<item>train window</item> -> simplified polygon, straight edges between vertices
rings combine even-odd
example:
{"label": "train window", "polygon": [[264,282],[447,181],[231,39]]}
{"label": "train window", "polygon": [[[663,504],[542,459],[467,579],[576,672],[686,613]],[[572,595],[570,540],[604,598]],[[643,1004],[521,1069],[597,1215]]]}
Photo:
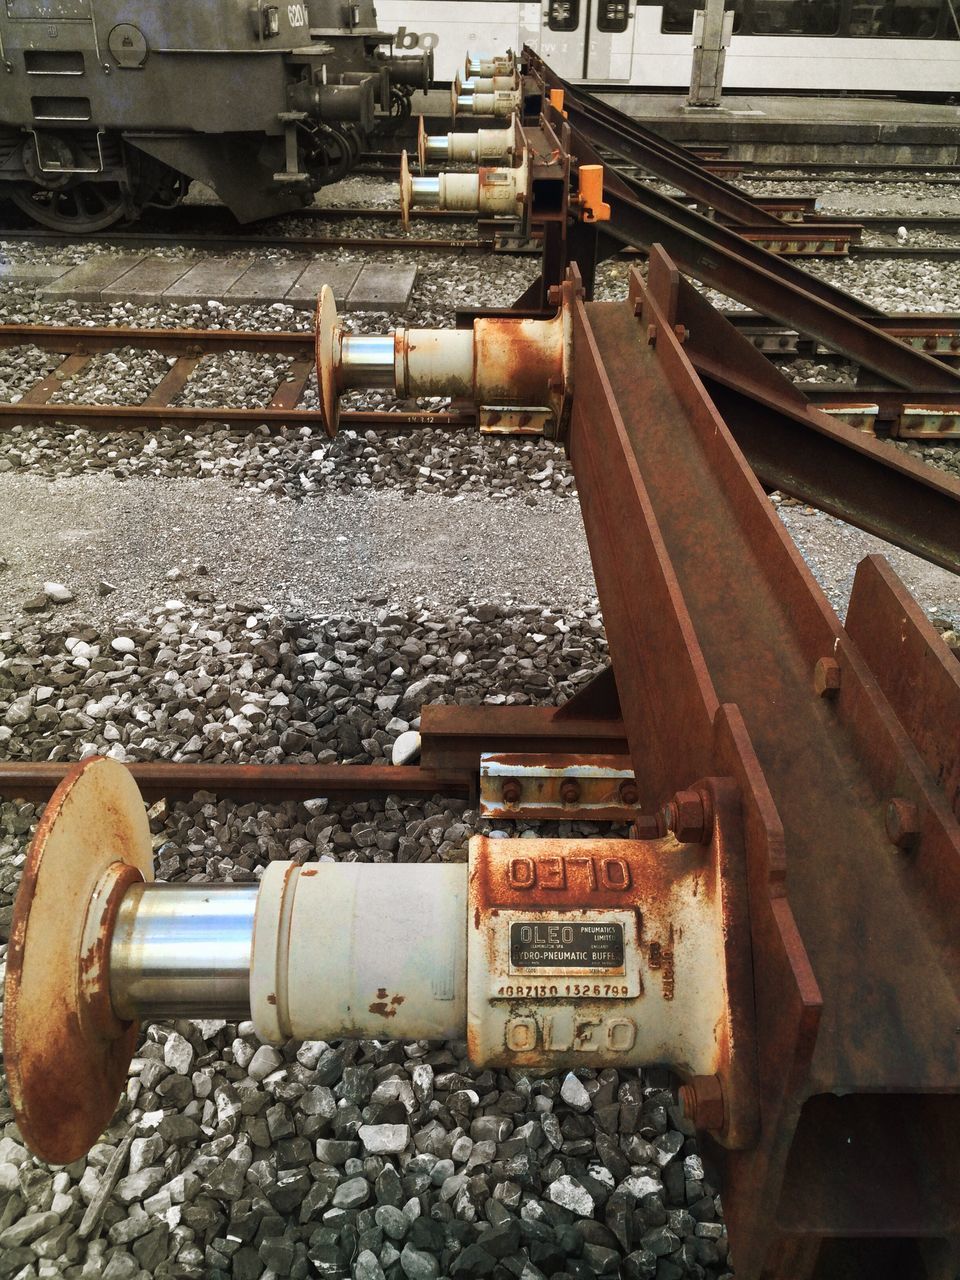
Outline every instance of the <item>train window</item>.
{"label": "train window", "polygon": [[[693,33],[693,16],[695,11],[704,9],[704,0],[664,0],[661,30],[665,33]],[[741,10],[743,6],[743,0],[726,0],[725,9],[734,11],[734,32],[741,31]]]}
{"label": "train window", "polygon": [[579,24],[579,0],[548,0],[548,26],[551,31],[568,32],[576,30]]}
{"label": "train window", "polygon": [[[884,0],[884,2],[860,3],[855,0],[850,9],[849,32],[850,36],[900,38],[934,38],[941,33],[941,16],[944,11],[942,0]],[[942,33],[946,38],[958,38],[957,27],[948,21]]]}
{"label": "train window", "polygon": [[840,0],[746,0],[743,31],[754,35],[808,35],[829,36],[838,34],[840,18]]}
{"label": "train window", "polygon": [[599,0],[599,5],[597,17],[597,26],[599,31],[615,33],[624,32],[627,28],[630,12],[629,0]]}

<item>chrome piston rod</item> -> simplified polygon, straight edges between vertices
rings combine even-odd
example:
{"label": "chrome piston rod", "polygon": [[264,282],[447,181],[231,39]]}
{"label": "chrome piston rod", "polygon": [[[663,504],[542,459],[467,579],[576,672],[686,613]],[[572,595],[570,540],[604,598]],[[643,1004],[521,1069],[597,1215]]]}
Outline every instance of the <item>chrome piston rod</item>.
{"label": "chrome piston rod", "polygon": [[110,996],[116,1014],[126,1020],[150,1020],[173,1017],[250,1017],[249,982],[258,887],[254,884],[181,885],[153,883],[131,885],[121,902],[110,948]]}

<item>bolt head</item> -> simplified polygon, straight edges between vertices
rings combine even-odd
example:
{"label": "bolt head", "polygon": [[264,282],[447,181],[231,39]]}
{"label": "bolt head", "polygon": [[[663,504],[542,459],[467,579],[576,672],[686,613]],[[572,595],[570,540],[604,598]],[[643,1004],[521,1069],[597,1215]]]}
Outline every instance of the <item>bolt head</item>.
{"label": "bolt head", "polygon": [[639,799],[639,791],[635,780],[624,780],[619,784],[618,791],[619,801],[626,806],[633,806],[637,804]]}
{"label": "bolt head", "polygon": [[722,1130],[725,1122],[725,1108],[721,1081],[717,1075],[694,1077],[680,1088],[678,1098],[684,1116],[699,1129],[704,1129],[716,1132]]}
{"label": "bolt head", "polygon": [[910,849],[916,844],[920,831],[919,811],[917,804],[897,796],[888,803],[885,814],[885,826],[888,837],[895,846],[902,849]]}
{"label": "bolt head", "polygon": [[579,801],[581,792],[579,783],[573,779],[565,779],[561,784],[559,790],[560,799],[566,805],[571,805],[575,804]]}
{"label": "bolt head", "polygon": [[824,657],[817,661],[814,671],[814,688],[819,697],[835,697],[841,686],[841,671],[838,661],[832,657]]}
{"label": "bolt head", "polygon": [[522,786],[518,779],[508,778],[501,783],[501,799],[508,805],[515,805],[520,801],[522,793]]}

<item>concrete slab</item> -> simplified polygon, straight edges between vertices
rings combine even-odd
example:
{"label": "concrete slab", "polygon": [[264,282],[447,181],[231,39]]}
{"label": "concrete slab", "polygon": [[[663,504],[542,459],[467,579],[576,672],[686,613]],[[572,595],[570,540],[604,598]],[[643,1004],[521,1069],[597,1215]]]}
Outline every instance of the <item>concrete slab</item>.
{"label": "concrete slab", "polygon": [[416,266],[367,264],[362,269],[346,300],[348,310],[401,311],[406,309],[416,277]]}
{"label": "concrete slab", "polygon": [[305,269],[308,260],[301,258],[276,261],[254,261],[232,286],[223,293],[223,301],[232,304],[274,302],[283,301],[288,291]]}
{"label": "concrete slab", "polygon": [[951,104],[925,104],[886,99],[775,94],[751,95],[725,91],[719,108],[689,108],[684,93],[623,92],[611,88],[598,93],[599,98],[671,140],[687,145],[728,143],[731,157],[747,160],[816,161],[845,164],[866,161],[882,163],[956,164],[960,159],[960,108]]}
{"label": "concrete slab", "polygon": [[106,253],[95,255],[58,278],[43,285],[39,290],[40,297],[66,298],[82,302],[98,302],[102,300],[102,290],[108,289],[141,260],[142,255],[131,253]]}
{"label": "concrete slab", "polygon": [[18,285],[24,283],[37,283],[51,281],[59,278],[72,268],[67,264],[58,264],[36,263],[28,262],[0,262],[0,284]]}
{"label": "concrete slab", "polygon": [[176,281],[163,290],[163,299],[174,304],[186,305],[206,302],[212,299],[219,300],[249,267],[249,259],[211,257],[198,262]]}
{"label": "concrete slab", "polygon": [[323,284],[329,285],[332,289],[338,305],[344,303],[360,272],[360,264],[342,263],[321,259],[316,259],[308,265],[299,278],[287,292],[284,301],[294,306],[312,309],[316,304],[317,297]]}
{"label": "concrete slab", "polygon": [[101,290],[101,300],[105,303],[127,302],[144,303],[157,301],[167,286],[171,285],[185,274],[189,265],[185,260],[178,261],[147,255],[113,284]]}

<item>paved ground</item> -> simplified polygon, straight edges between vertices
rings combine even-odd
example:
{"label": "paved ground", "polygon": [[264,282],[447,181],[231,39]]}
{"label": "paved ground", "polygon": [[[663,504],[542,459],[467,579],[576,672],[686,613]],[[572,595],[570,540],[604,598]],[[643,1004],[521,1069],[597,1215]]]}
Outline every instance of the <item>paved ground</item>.
{"label": "paved ground", "polygon": [[[393,491],[312,495],[299,502],[237,488],[219,480],[116,479],[100,473],[52,482],[31,474],[0,474],[0,509],[6,514],[0,531],[0,622],[23,620],[22,603],[41,592],[44,581],[64,583],[76,597],[55,615],[103,623],[126,611],[144,612],[166,598],[200,598],[225,603],[247,598],[319,612],[356,609],[385,591],[402,600],[419,595],[445,606],[471,594],[499,600],[549,599],[561,607],[578,606],[596,593],[577,500],[546,496],[532,505],[524,498],[401,496]],[[960,579],[822,514],[787,506],[780,513],[835,608],[843,614],[857,561],[870,552],[884,551],[922,605],[945,622],[960,621]],[[101,579],[118,586],[109,596],[98,594]]]}
{"label": "paved ground", "polygon": [[[451,498],[403,498],[391,491],[312,497],[301,502],[277,499],[215,480],[118,480],[101,474],[50,483],[31,474],[0,474],[0,555],[9,565],[0,575],[0,620],[22,617],[22,604],[51,580],[67,585],[77,599],[56,614],[103,622],[126,610],[145,612],[167,597],[184,599],[194,589],[221,603],[260,598],[280,607],[290,604],[315,612],[350,610],[383,590],[404,601],[418,595],[449,604],[471,593],[498,600],[550,598],[569,603],[590,599],[595,590],[577,502],[552,498],[531,507],[521,499],[465,499],[451,509]],[[102,578],[118,586],[117,592],[101,598],[97,585]]]}
{"label": "paved ground", "polygon": [[119,253],[96,254],[77,265],[0,261],[0,289],[8,284],[35,288],[39,296],[54,303],[70,299],[79,303],[117,303],[190,305],[216,298],[233,305],[281,302],[304,309],[314,309],[321,285],[331,285],[338,302],[355,311],[396,312],[406,310],[416,278],[416,268],[405,264],[340,262],[303,255],[269,261],[245,255],[174,259],[148,253]]}

